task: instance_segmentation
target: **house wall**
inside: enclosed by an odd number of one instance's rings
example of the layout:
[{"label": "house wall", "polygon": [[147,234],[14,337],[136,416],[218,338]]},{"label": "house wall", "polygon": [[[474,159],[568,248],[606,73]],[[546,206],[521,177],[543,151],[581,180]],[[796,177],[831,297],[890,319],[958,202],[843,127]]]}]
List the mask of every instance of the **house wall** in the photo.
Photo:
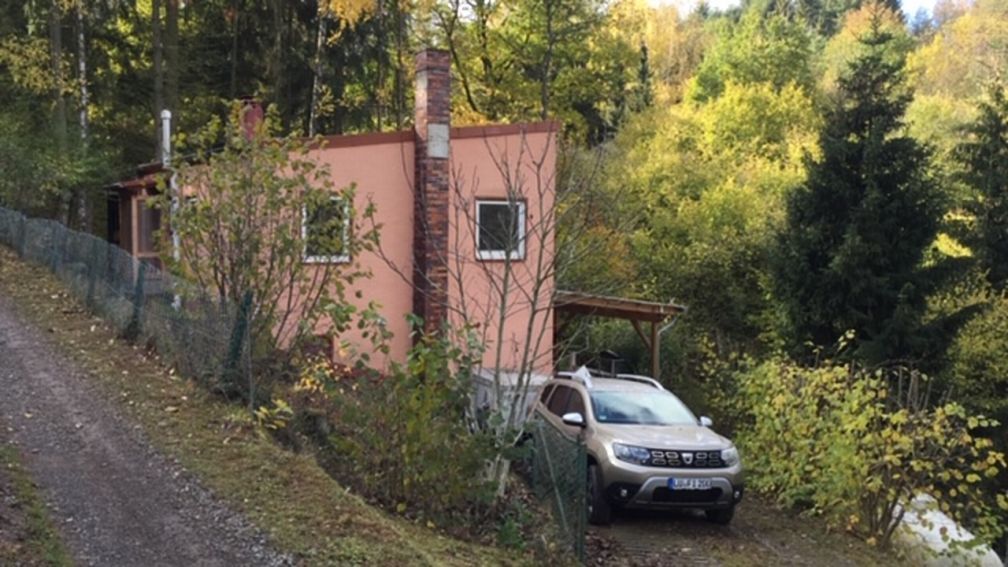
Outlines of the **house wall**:
[{"label": "house wall", "polygon": [[[543,212],[552,208],[555,149],[552,130],[546,125],[534,125],[530,132],[520,133],[517,128],[461,128],[452,130],[448,244],[448,322],[457,328],[467,322],[476,326],[487,347],[484,357],[485,367],[519,368],[529,327],[533,330],[534,369],[547,374],[552,366],[552,316],[549,299],[553,291],[553,277],[537,275],[537,270],[548,270],[552,260],[552,234],[528,234],[525,260],[512,262],[509,300],[502,337],[498,335],[500,289],[506,267],[503,262],[477,260],[475,244],[475,198],[506,198],[509,185],[519,191],[526,203],[528,229],[539,226]],[[360,212],[371,203],[375,208],[375,222],[380,225],[381,252],[366,252],[354,260],[373,275],[355,283],[347,297],[363,310],[371,300],[379,303],[393,337],[388,358],[372,353],[373,361],[379,368],[390,360],[404,361],[412,342],[405,316],[413,311],[413,259],[414,195],[413,142],[399,133],[338,138],[331,141],[334,145],[318,151],[317,159],[329,166],[335,187],[356,186],[355,208]],[[363,349],[367,343],[355,328],[341,337]],[[541,285],[535,306],[528,300],[536,281]],[[498,167],[504,165],[518,181],[507,181]],[[533,161],[543,161],[538,183]]]},{"label": "house wall", "polygon": [[[403,361],[411,344],[406,315],[412,311],[413,179],[414,173],[412,136],[394,133],[343,137],[330,140],[328,147],[319,150],[314,157],[329,167],[334,187],[341,188],[356,185],[355,208],[361,212],[371,203],[375,208],[374,222],[380,226],[381,252],[366,253],[352,260],[371,273],[371,278],[358,280],[348,294],[348,298],[360,309],[366,308],[370,300],[379,303],[389,329],[393,333],[389,356],[393,360]],[[351,329],[343,338],[362,348],[368,344],[357,329]],[[388,361],[376,353],[375,365],[381,366]],[[359,290],[361,298],[353,296]]]},{"label": "house wall", "polygon": [[[553,326],[552,311],[554,243],[551,216],[554,201],[555,133],[550,124],[532,124],[522,132],[497,135],[494,127],[471,127],[453,130],[449,240],[454,265],[449,265],[449,322],[457,328],[465,322],[478,326],[486,348],[483,359],[484,367],[517,370],[524,364],[542,374],[549,374],[552,368]],[[522,260],[501,261],[479,260],[476,251],[476,199],[507,199],[509,192],[525,202],[526,220],[525,256]],[[508,304],[502,312],[501,299],[506,285]],[[527,350],[529,359],[523,360]]]}]

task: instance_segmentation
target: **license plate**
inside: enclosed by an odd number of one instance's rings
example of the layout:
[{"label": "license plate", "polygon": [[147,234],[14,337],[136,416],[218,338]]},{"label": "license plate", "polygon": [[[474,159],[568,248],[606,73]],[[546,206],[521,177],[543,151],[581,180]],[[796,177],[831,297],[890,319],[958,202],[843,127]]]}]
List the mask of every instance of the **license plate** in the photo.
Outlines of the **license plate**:
[{"label": "license plate", "polygon": [[668,481],[668,487],[672,490],[706,490],[711,488],[711,479],[695,478],[670,478]]}]

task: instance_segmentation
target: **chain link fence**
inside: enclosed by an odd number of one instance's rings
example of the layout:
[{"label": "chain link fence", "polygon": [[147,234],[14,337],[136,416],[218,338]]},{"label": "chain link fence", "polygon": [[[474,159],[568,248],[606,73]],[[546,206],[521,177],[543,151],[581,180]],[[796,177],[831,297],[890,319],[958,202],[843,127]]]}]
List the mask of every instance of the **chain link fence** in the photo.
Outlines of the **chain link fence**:
[{"label": "chain link fence", "polygon": [[215,295],[157,268],[155,263],[138,259],[116,245],[89,234],[72,230],[53,220],[29,218],[18,212],[0,206],[0,242],[14,249],[22,259],[47,267],[63,282],[74,296],[126,338],[155,348],[162,357],[179,372],[225,395],[252,398],[254,392],[248,355],[249,338],[247,321],[251,298],[247,297],[240,305],[219,302]]},{"label": "chain link fence", "polygon": [[585,445],[578,440],[569,438],[552,424],[542,419],[532,419],[527,425],[532,436],[533,448],[531,459],[532,486],[537,498],[549,502],[559,536],[574,552],[579,561],[583,563],[585,559],[585,538],[587,518],[586,493],[587,483],[587,457]]}]

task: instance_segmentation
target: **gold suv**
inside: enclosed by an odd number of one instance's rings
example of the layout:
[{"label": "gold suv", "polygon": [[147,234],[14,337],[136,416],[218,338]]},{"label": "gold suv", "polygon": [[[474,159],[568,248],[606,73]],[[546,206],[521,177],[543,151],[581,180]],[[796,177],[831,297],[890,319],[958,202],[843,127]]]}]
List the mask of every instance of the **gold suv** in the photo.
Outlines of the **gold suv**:
[{"label": "gold suv", "polygon": [[731,441],[710,429],[712,421],[705,417],[697,418],[677,397],[651,378],[624,374],[600,376],[583,367],[575,372],[562,372],[545,384],[533,411],[539,418],[548,421],[572,438],[579,438],[585,443],[588,457],[587,484],[588,521],[597,524],[608,524],[613,507],[651,509],[696,508],[704,510],[708,520],[728,525],[744,493],[744,477],[738,452]]}]

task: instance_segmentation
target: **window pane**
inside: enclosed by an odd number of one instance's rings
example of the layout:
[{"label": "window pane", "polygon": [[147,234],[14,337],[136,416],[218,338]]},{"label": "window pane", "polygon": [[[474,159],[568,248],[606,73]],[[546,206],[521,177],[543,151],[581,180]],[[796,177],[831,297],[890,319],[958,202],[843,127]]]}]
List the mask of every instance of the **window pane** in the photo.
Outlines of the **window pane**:
[{"label": "window pane", "polygon": [[540,398],[540,403],[546,404],[549,398],[549,396],[553,389],[553,386],[549,386],[544,389]]},{"label": "window pane", "polygon": [[581,393],[573,390],[565,413],[578,413],[585,417],[585,405]]},{"label": "window pane", "polygon": [[566,408],[572,389],[567,387],[557,385],[548,405],[550,412],[561,417]]},{"label": "window pane", "polygon": [[161,213],[159,209],[148,207],[142,200],[139,204],[138,235],[138,252],[147,253],[155,251],[156,233],[161,227]]},{"label": "window pane", "polygon": [[651,425],[667,425],[696,424],[696,419],[692,412],[674,396],[666,392],[640,391],[611,391],[609,392],[592,392],[590,396],[596,420],[601,423]]},{"label": "window pane", "polygon": [[346,228],[345,207],[341,200],[334,199],[308,207],[306,212],[305,229],[306,240],[305,244],[306,256],[313,257],[328,257],[341,256],[345,254],[345,244],[344,240]]},{"label": "window pane", "polygon": [[479,203],[479,231],[478,246],[480,251],[503,251],[508,252],[517,250],[518,235],[519,229],[518,205],[505,202],[497,203]]}]

